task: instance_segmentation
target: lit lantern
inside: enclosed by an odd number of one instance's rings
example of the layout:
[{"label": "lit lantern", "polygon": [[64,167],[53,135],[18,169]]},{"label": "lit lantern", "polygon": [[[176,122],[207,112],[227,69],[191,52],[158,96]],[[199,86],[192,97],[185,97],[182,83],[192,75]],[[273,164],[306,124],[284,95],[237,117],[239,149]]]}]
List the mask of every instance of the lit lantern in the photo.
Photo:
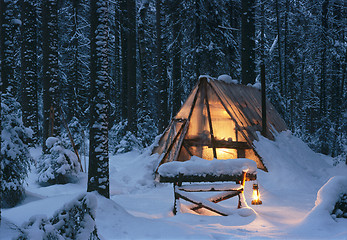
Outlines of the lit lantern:
[{"label": "lit lantern", "polygon": [[262,201],[260,199],[259,188],[257,183],[256,183],[254,184],[253,185],[253,195],[252,197],[253,199],[251,203],[253,205],[258,205],[262,204]]}]

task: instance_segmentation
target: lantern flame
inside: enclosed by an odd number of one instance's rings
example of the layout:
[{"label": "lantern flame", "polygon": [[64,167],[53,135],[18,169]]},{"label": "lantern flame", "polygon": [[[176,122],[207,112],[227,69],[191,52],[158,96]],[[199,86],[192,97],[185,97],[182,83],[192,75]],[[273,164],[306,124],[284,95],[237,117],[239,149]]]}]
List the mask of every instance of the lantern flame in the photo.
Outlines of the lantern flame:
[{"label": "lantern flame", "polygon": [[253,184],[253,195],[252,197],[253,199],[251,203],[253,204],[251,205],[258,205],[262,204],[262,201],[260,199],[259,189],[258,184]]},{"label": "lantern flame", "polygon": [[258,201],[260,198],[258,190],[254,189],[253,192],[252,199],[256,201]]}]

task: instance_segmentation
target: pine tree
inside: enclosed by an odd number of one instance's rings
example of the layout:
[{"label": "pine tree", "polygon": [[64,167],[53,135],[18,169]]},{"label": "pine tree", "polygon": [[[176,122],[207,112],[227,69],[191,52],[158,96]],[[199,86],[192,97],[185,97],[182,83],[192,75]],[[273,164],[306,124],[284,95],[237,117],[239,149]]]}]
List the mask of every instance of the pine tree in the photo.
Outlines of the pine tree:
[{"label": "pine tree", "polygon": [[109,168],[108,145],[108,107],[107,94],[109,83],[109,77],[108,73],[109,69],[108,62],[108,10],[109,0],[92,0],[90,5],[91,9],[90,21],[91,21],[91,75],[91,90],[90,110],[91,114],[90,119],[90,142],[89,159],[88,182],[87,192],[96,191],[109,199]]},{"label": "pine tree", "polygon": [[77,117],[83,125],[88,125],[88,93],[89,83],[88,79],[89,71],[89,31],[90,33],[89,24],[85,19],[88,18],[89,10],[89,5],[87,0],[76,0],[72,1],[65,1],[61,6],[59,12],[59,57],[61,82],[62,96],[64,100],[63,106],[66,113],[66,118],[69,122],[73,117]]},{"label": "pine tree", "polygon": [[[61,98],[59,89],[58,56],[58,4],[57,0],[50,0],[42,2],[42,36],[43,44],[42,42],[43,64],[43,113],[44,120],[43,127],[43,142],[45,143],[46,139],[51,136],[58,136],[60,133],[60,123],[59,116],[60,100]],[[43,144],[43,148],[45,151],[45,144]]]},{"label": "pine tree", "polygon": [[34,131],[33,139],[33,143],[38,143],[38,105],[37,66],[37,32],[36,23],[37,19],[36,12],[36,8],[37,2],[33,0],[21,0],[21,23],[22,21],[21,32],[22,36],[21,55],[22,81],[21,80],[22,91],[22,95],[21,102],[23,114],[23,122],[26,127],[30,127]]}]

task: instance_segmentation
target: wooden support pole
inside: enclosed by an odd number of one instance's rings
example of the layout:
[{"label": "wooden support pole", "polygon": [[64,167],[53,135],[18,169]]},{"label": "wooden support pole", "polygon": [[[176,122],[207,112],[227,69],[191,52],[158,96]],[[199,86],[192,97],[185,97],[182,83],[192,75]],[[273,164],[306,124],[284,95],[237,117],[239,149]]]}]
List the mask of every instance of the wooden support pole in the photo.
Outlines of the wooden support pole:
[{"label": "wooden support pole", "polygon": [[204,87],[204,97],[206,108],[207,108],[208,118],[209,125],[211,138],[211,143],[213,151],[214,158],[217,159],[217,156],[215,144],[215,140],[213,131],[213,127],[212,123],[210,110],[208,98],[207,91],[207,80],[205,80]]},{"label": "wooden support pole", "polygon": [[179,203],[178,204],[179,196],[176,192],[176,189],[177,183],[173,183],[174,193],[174,201],[173,214],[175,215],[177,214],[177,210],[178,206],[177,206]]},{"label": "wooden support pole", "polygon": [[243,186],[242,190],[238,196],[239,200],[238,198],[238,208],[242,208],[241,195],[242,195],[244,191],[244,187],[246,179],[247,172],[245,171],[242,172],[242,176],[241,185]]}]

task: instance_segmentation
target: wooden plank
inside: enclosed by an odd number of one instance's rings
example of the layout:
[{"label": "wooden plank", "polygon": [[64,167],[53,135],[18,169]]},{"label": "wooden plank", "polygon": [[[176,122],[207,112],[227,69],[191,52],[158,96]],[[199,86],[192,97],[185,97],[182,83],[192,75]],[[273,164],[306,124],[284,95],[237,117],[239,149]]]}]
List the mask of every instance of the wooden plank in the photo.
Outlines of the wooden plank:
[{"label": "wooden plank", "polygon": [[239,184],[226,183],[218,184],[214,184],[216,183],[212,184],[196,184],[184,185],[178,188],[180,190],[188,192],[199,192],[218,191],[241,191],[243,190],[243,186]]}]

